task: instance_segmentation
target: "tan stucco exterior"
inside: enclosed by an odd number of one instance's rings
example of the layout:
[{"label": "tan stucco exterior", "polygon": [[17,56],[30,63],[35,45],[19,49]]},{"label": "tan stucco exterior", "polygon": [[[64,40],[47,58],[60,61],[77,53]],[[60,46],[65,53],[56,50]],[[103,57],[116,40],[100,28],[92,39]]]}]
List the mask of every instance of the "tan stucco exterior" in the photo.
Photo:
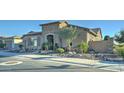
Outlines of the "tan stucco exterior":
[{"label": "tan stucco exterior", "polygon": [[62,21],[64,22],[58,22],[45,24],[40,25],[42,26],[42,37],[44,40],[44,42],[47,42],[46,38],[48,34],[49,35],[53,35],[54,37],[54,43],[57,43],[59,46],[62,45],[62,47],[66,47],[67,46],[65,41],[66,40],[62,39],[62,44],[60,44],[60,40],[57,34],[56,33],[58,30],[59,32],[61,28],[70,26],[74,27],[78,27],[77,28],[80,34],[78,36],[72,43],[73,48],[74,47],[81,43],[83,41],[87,42],[88,43],[90,41],[98,41],[102,40],[102,38],[101,33],[96,34],[98,33],[93,34],[95,33],[91,31],[87,31],[90,29],[81,27],[68,24],[66,21]]},{"label": "tan stucco exterior", "polygon": [[[113,42],[107,41],[102,41],[102,33],[100,28],[93,28],[93,29],[81,27],[79,26],[69,24],[65,21],[61,21],[63,22],[55,22],[43,24],[40,25],[42,29],[41,28],[42,32],[38,32],[36,35],[36,33],[32,34],[29,33],[23,36],[23,42],[25,49],[42,49],[42,44],[46,42],[48,42],[48,36],[52,36],[53,41],[53,45],[58,44],[59,47],[67,47],[66,43],[64,38],[63,37],[60,43],[60,38],[57,33],[59,31],[61,31],[61,28],[66,27],[76,27],[78,31],[79,35],[78,34],[77,38],[72,41],[72,47],[76,47],[78,45],[83,41],[88,43],[90,47],[90,48],[94,48],[94,50],[101,52],[107,51],[109,49],[106,47],[111,47],[112,49],[112,46]],[[37,46],[33,46],[29,44],[31,43],[31,38],[37,38],[38,42],[37,40],[38,45]],[[110,44],[107,44],[108,43]]]}]

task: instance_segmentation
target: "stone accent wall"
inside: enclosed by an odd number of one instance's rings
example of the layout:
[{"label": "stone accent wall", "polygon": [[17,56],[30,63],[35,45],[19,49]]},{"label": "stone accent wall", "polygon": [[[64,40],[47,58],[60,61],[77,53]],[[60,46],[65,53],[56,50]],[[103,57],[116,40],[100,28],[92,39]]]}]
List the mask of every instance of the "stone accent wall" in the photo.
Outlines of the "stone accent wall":
[{"label": "stone accent wall", "polygon": [[67,46],[64,39],[62,40],[62,44],[61,44],[59,36],[56,34],[59,30],[60,32],[60,29],[67,26],[67,23],[65,22],[60,22],[62,23],[58,23],[48,24],[42,25],[42,41],[43,43],[48,41],[46,40],[48,39],[46,39],[48,35],[53,35],[54,39],[54,45],[57,43],[60,48],[62,45],[62,47],[66,47]]},{"label": "stone accent wall", "polygon": [[95,52],[106,53],[112,53],[113,51],[113,46],[114,42],[113,44],[113,39],[109,39],[111,40],[108,40],[104,41],[106,40],[98,41],[90,41],[89,44],[89,48],[95,50]]}]

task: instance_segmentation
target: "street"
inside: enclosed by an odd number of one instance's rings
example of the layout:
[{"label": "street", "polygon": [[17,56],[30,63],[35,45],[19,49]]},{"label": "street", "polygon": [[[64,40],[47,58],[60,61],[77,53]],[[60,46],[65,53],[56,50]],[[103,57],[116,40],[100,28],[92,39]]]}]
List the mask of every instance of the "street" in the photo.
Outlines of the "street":
[{"label": "street", "polygon": [[26,54],[12,53],[8,52],[0,51],[0,71],[3,72],[35,72],[107,72],[120,71],[124,71],[124,65],[122,64],[113,64],[101,63],[97,60],[92,60],[76,58],[67,58],[55,56],[47,55],[30,54]]}]

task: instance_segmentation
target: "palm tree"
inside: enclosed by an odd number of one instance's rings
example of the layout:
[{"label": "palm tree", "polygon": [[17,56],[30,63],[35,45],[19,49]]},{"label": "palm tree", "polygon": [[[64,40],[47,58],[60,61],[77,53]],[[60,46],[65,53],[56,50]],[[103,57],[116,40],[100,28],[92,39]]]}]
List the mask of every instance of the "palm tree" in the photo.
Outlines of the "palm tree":
[{"label": "palm tree", "polygon": [[71,48],[71,44],[74,39],[76,39],[76,38],[78,34],[77,28],[70,27],[67,27],[63,28],[59,31],[57,33],[60,39],[60,40],[65,39],[67,46],[67,47],[70,52]]}]

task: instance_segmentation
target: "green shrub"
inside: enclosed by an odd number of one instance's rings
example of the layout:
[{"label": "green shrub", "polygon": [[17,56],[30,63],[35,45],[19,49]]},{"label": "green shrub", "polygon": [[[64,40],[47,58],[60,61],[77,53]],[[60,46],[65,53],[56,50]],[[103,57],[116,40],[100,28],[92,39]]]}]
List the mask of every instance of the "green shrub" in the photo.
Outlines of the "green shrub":
[{"label": "green shrub", "polygon": [[117,49],[116,47],[116,50],[118,54],[119,55],[123,58],[124,61],[124,48],[122,47],[118,47]]},{"label": "green shrub", "polygon": [[0,48],[5,48],[6,44],[0,44]]},{"label": "green shrub", "polygon": [[86,42],[83,42],[79,45],[78,46],[79,50],[83,53],[87,53],[88,51],[89,46],[88,45]]},{"label": "green shrub", "polygon": [[59,48],[56,50],[59,54],[62,54],[66,51],[62,48]]},{"label": "green shrub", "polygon": [[19,45],[19,48],[22,49],[23,49],[23,45]]},{"label": "green shrub", "polygon": [[48,50],[49,46],[49,44],[47,43],[43,43],[42,46],[43,51],[44,50]]}]

